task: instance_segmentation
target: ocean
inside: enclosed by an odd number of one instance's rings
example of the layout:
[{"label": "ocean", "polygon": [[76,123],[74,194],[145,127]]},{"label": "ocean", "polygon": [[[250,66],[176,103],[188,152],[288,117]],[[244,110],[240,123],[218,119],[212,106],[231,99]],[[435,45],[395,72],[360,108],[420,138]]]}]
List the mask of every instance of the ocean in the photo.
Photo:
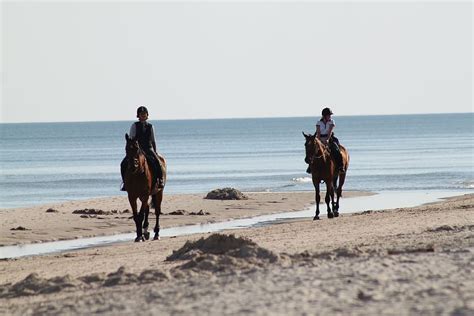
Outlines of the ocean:
[{"label": "ocean", "polygon": [[[215,188],[234,187],[244,191],[287,191],[314,190],[306,171],[303,131],[314,133],[317,117],[276,118],[149,121],[154,125],[159,151],[166,157],[168,164],[168,181],[165,193],[205,193]],[[459,114],[392,115],[388,116],[335,116],[336,126],[335,134],[349,151],[351,159],[344,190],[385,191],[450,190],[474,192],[474,113]],[[36,123],[0,124],[0,208],[23,207],[48,203],[108,196],[127,195],[119,190],[121,182],[119,166],[124,155],[125,135],[133,121],[108,122]]]}]

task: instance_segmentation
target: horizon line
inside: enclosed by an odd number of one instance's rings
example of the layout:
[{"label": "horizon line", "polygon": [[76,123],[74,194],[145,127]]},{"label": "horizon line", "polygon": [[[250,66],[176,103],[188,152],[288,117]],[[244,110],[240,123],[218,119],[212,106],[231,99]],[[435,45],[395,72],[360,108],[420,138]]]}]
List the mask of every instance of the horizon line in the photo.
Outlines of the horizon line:
[{"label": "horizon line", "polygon": [[[238,117],[223,117],[201,118],[167,118],[157,119],[149,118],[148,121],[183,121],[206,120],[230,120],[234,119],[238,120],[247,119],[267,119],[290,118],[302,118],[319,117],[319,115],[313,116],[309,115],[307,116],[260,116]],[[455,114],[473,114],[474,111],[470,112],[441,112],[419,113],[409,113],[387,114],[363,114],[341,115],[335,115],[335,117],[350,117],[371,116],[369,117],[378,116],[398,116],[421,115],[432,115]],[[105,122],[128,122],[133,120],[126,120],[118,119],[120,120],[97,120],[59,121],[22,121],[4,122],[0,122],[0,124],[30,124],[53,123],[82,123]]]}]

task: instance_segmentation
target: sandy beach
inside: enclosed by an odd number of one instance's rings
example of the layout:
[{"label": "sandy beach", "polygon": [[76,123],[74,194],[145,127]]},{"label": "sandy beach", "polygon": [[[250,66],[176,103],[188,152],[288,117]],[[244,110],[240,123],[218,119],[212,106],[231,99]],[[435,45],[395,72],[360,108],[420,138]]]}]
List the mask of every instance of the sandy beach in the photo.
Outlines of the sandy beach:
[{"label": "sandy beach", "polygon": [[[0,315],[151,315],[247,315],[474,316],[474,176],[472,54],[473,1],[30,1],[2,1],[2,72],[0,124]],[[160,187],[158,214],[152,207],[134,215],[127,196],[145,194]],[[341,204],[325,205],[325,192],[342,192]]]},{"label": "sandy beach", "polygon": [[[25,208],[5,209],[0,211],[2,219],[0,226],[0,246],[42,242],[134,232],[135,228],[126,194],[124,196],[58,203]],[[173,227],[201,223],[209,223],[273,213],[277,213],[302,210],[314,203],[314,192],[309,192],[285,193],[245,193],[248,200],[212,200],[204,199],[205,194],[188,194],[166,195],[162,205],[162,214],[160,218],[161,228]],[[366,192],[345,192],[344,197],[351,197],[371,194]],[[154,228],[155,223],[154,209],[150,214],[150,228]]]},{"label": "sandy beach", "polygon": [[[469,194],[418,207],[344,215],[332,220],[325,218],[316,222],[310,219],[289,221],[257,228],[237,230],[220,234],[205,234],[163,239],[157,242],[128,243],[48,255],[4,260],[0,261],[0,313],[5,314],[80,314],[101,313],[117,315],[134,313],[151,314],[283,314],[375,314],[404,315],[414,314],[471,315],[474,311],[474,282],[472,278],[474,267],[474,194]],[[274,205],[263,212],[275,210]]]}]

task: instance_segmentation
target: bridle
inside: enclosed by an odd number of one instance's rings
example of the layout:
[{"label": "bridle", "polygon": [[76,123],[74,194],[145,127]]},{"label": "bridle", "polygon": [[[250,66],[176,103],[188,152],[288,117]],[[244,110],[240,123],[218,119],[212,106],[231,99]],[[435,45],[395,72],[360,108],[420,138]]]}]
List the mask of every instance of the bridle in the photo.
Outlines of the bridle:
[{"label": "bridle", "polygon": [[[132,170],[132,174],[141,174],[145,173],[144,164],[140,164],[139,157],[144,154],[139,145],[137,145],[138,147],[136,151],[133,155],[129,152],[133,149],[130,149],[127,143],[127,148],[126,148],[128,160],[128,168]],[[133,166],[132,164],[133,161]]]},{"label": "bridle", "polygon": [[[316,143],[316,138],[315,136],[312,140],[312,144],[314,147],[313,154],[311,155],[309,161],[311,162],[308,164],[313,164],[315,160],[322,159],[325,161],[326,159],[327,150],[324,148],[324,149]],[[319,156],[317,155],[320,151],[321,154]],[[307,145],[309,145],[311,144],[309,141]],[[319,150],[320,148],[321,150],[321,151]]]}]

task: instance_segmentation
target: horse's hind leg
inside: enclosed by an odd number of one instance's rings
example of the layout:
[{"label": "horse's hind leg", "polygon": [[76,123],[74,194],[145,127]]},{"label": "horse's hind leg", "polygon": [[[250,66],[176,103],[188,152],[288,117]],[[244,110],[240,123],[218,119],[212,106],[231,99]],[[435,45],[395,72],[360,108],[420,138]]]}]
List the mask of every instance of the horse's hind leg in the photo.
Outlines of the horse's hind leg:
[{"label": "horse's hind leg", "polygon": [[155,234],[153,240],[159,240],[160,238],[159,234],[160,228],[160,223],[161,205],[163,197],[163,190],[162,190],[157,193],[157,194],[152,196],[154,208],[155,208],[156,220],[156,224],[154,230]]},{"label": "horse's hind leg", "polygon": [[320,218],[319,216],[320,212],[319,208],[320,198],[320,191],[319,182],[316,184],[313,182],[314,183],[315,191],[316,210],[316,211],[315,215],[313,219],[314,220],[319,220]]},{"label": "horse's hind leg", "polygon": [[334,178],[333,185],[333,195],[331,196],[332,198],[332,207],[335,218],[339,216],[338,208],[339,210],[339,204],[338,206],[339,198],[339,194],[337,197],[337,201],[335,201],[334,196],[334,189],[337,188],[338,177],[337,174]]},{"label": "horse's hind leg", "polygon": [[338,213],[339,211],[339,204],[340,198],[342,194],[342,189],[339,185],[339,187],[337,187],[336,194],[336,198],[335,209]]},{"label": "horse's hind leg", "polygon": [[344,173],[339,176],[339,183],[337,187],[336,193],[337,195],[336,206],[337,212],[339,209],[339,202],[340,198],[342,195],[342,188],[345,181],[345,178],[346,174]]},{"label": "horse's hind leg", "polygon": [[330,203],[332,201],[334,201],[334,193],[333,189],[332,184],[329,180],[327,183],[326,181],[326,193],[325,200],[327,207],[327,214],[328,218],[333,218],[334,216],[334,215],[331,210]]},{"label": "horse's hind leg", "polygon": [[[145,239],[145,240],[149,240],[150,236],[150,233],[148,232],[149,222],[148,220],[150,207],[149,206],[148,201],[147,201],[146,205],[144,204],[141,205],[145,205],[144,209],[144,214],[143,231],[143,235]],[[147,199],[148,200],[148,197]]]}]

